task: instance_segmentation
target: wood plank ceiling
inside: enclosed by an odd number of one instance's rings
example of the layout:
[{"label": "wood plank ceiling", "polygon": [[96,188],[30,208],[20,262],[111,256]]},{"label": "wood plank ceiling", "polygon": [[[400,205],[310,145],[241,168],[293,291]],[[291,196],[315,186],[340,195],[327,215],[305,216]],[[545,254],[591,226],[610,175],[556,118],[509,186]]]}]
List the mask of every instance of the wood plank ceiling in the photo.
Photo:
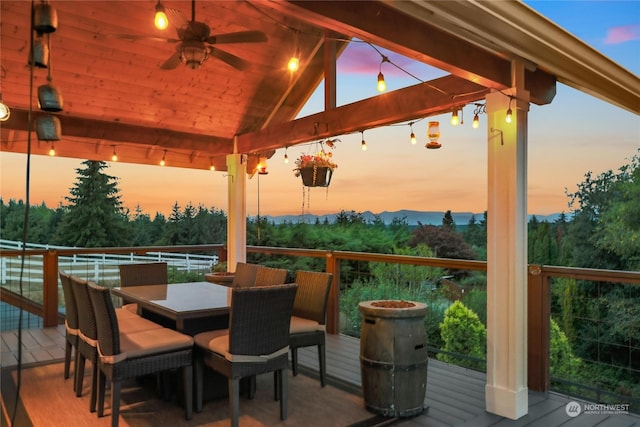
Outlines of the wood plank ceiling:
[{"label": "wood plank ceiling", "polygon": [[[160,65],[175,52],[176,44],[155,40],[126,40],[116,35],[131,34],[177,39],[173,26],[165,32],[155,29],[152,22],[156,0],[132,1],[51,1],[59,17],[58,30],[50,35],[50,69],[29,68],[28,59],[32,34],[30,26],[31,2],[10,0],[1,2],[1,96],[12,109],[11,119],[1,124],[1,151],[26,153],[30,120],[41,114],[37,104],[37,88],[47,83],[48,72],[64,99],[64,110],[56,114],[62,123],[62,140],[55,143],[57,156],[108,161],[115,149],[120,161],[139,164],[157,164],[164,155],[171,166],[191,168],[226,170],[225,155],[233,153],[235,139],[237,152],[250,154],[250,167],[261,156],[270,156],[275,149],[317,139],[438,114],[480,99],[491,89],[501,90],[510,87],[510,58],[484,48],[406,14],[382,1],[195,1],[196,20],[207,24],[214,35],[255,29],[266,34],[267,42],[223,44],[213,46],[248,61],[250,67],[241,71],[211,55],[196,71],[181,64],[174,70],[161,70]],[[293,120],[324,77],[325,69],[330,69],[325,60],[325,43],[335,45],[338,56],[353,36],[450,72],[450,76],[326,111],[307,118]],[[550,103],[555,93],[555,77],[538,69],[527,72],[527,88],[536,104]],[[297,45],[303,58],[301,70],[292,76],[285,67]],[[168,8],[178,9],[190,20],[192,1],[161,1]],[[46,155],[52,143],[34,140],[31,145],[31,153]],[[323,123],[317,133],[315,123]]]}]

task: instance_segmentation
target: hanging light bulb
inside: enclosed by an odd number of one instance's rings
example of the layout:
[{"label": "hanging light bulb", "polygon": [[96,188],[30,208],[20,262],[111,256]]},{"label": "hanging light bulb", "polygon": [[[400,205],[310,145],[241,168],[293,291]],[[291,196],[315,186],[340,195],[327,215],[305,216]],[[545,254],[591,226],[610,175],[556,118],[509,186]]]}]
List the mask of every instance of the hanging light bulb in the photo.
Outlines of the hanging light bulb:
[{"label": "hanging light bulb", "polygon": [[165,160],[166,156],[167,150],[164,150],[164,153],[162,158],[159,164],[161,165],[159,166],[165,166],[166,162]]},{"label": "hanging light bulb", "polygon": [[298,40],[299,31],[296,31],[295,36],[295,48],[294,55],[289,59],[287,67],[289,71],[293,73],[294,72],[298,71],[300,64],[300,51],[299,47]]},{"label": "hanging light bulb", "polygon": [[168,20],[165,11],[165,7],[161,4],[160,0],[158,2],[155,8],[155,12],[154,23],[156,27],[161,30],[165,30],[168,26]]},{"label": "hanging light bulb", "polygon": [[511,123],[512,121],[512,114],[511,103],[513,99],[514,98],[510,97],[509,103],[505,118],[506,123]]},{"label": "hanging light bulb", "polygon": [[458,115],[458,111],[457,109],[452,112],[451,123],[452,126],[457,126],[460,122]]},{"label": "hanging light bulb", "polygon": [[210,170],[213,171],[217,170],[216,169],[214,165],[212,163],[210,166]]},{"label": "hanging light bulb", "polygon": [[479,118],[478,114],[475,114],[473,120],[472,124],[472,128],[477,129],[479,126]]},{"label": "hanging light bulb", "polygon": [[366,142],[364,138],[363,131],[361,131],[362,136],[361,147],[362,151],[366,151],[367,150],[367,146]]},{"label": "hanging light bulb", "polygon": [[414,132],[413,131],[413,127],[412,129],[413,122],[409,124],[410,126],[411,132],[410,136],[410,140],[411,144],[415,145],[417,142],[417,140]]},{"label": "hanging light bulb", "polygon": [[11,112],[9,106],[2,101],[2,97],[0,92],[0,122],[4,122],[8,120]]},{"label": "hanging light bulb", "polygon": [[386,91],[387,88],[383,73],[381,71],[378,75],[377,80],[377,88],[378,92],[382,93],[382,92]]},{"label": "hanging light bulb", "polygon": [[111,159],[113,162],[117,162],[118,161],[118,157],[116,151],[115,145],[113,145],[113,153],[111,157]]},{"label": "hanging light bulb", "polygon": [[288,63],[288,68],[290,72],[294,72],[298,71],[300,64],[300,54],[299,49],[296,49],[295,55],[291,57]]},{"label": "hanging light bulb", "polygon": [[285,149],[284,159],[284,163],[287,164],[289,163],[289,160],[288,155]]},{"label": "hanging light bulb", "polygon": [[50,157],[51,156],[55,156],[56,154],[55,148],[53,142],[52,142],[48,153]]},{"label": "hanging light bulb", "polygon": [[377,88],[378,92],[382,93],[382,92],[386,91],[387,87],[384,77],[384,76],[381,70],[382,66],[382,64],[386,62],[390,62],[388,58],[382,54],[382,58],[379,69],[379,73],[377,79]]}]

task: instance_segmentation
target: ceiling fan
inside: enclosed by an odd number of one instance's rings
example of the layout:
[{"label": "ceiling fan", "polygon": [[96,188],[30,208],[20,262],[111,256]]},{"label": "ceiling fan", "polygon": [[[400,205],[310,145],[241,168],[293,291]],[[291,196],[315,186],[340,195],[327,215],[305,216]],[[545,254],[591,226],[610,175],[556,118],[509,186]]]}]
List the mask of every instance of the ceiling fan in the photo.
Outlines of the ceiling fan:
[{"label": "ceiling fan", "polygon": [[130,40],[151,40],[172,43],[177,43],[176,52],[160,65],[160,69],[167,70],[175,69],[181,63],[192,69],[197,69],[211,56],[220,60],[239,70],[246,70],[250,63],[237,56],[220,49],[213,45],[225,44],[267,42],[267,37],[262,31],[244,31],[215,35],[211,35],[211,28],[206,24],[195,20],[195,0],[192,0],[192,19],[188,21],[180,10],[169,8],[165,8],[169,22],[176,27],[178,38],[167,38],[122,34],[115,37]]}]

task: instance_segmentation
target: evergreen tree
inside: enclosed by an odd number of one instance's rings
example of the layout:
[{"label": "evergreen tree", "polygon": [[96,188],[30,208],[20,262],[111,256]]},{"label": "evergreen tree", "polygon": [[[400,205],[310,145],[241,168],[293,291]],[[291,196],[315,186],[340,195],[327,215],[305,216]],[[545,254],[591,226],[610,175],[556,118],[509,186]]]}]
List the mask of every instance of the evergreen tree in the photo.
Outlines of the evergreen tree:
[{"label": "evergreen tree", "polygon": [[447,210],[444,215],[442,221],[442,228],[445,229],[452,231],[456,231],[456,225],[454,220],[452,216],[451,210]]},{"label": "evergreen tree", "polygon": [[84,168],[76,168],[77,178],[75,185],[69,190],[71,195],[65,198],[68,203],[64,208],[64,215],[54,238],[59,244],[82,247],[104,247],[126,245],[130,240],[126,226],[127,218],[121,202],[116,178],[102,172],[109,166],[104,161],[83,161]]}]

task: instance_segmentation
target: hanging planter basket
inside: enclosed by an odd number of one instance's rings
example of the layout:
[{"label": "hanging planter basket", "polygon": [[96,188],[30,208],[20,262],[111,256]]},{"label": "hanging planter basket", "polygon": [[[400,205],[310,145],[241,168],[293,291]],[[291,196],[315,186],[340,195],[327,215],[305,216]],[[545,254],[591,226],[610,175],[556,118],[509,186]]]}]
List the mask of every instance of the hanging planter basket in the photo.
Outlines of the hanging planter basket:
[{"label": "hanging planter basket", "polygon": [[310,167],[306,167],[300,168],[300,176],[302,177],[303,185],[307,187],[328,187],[331,181],[333,170],[329,167],[323,167],[314,166]]}]

